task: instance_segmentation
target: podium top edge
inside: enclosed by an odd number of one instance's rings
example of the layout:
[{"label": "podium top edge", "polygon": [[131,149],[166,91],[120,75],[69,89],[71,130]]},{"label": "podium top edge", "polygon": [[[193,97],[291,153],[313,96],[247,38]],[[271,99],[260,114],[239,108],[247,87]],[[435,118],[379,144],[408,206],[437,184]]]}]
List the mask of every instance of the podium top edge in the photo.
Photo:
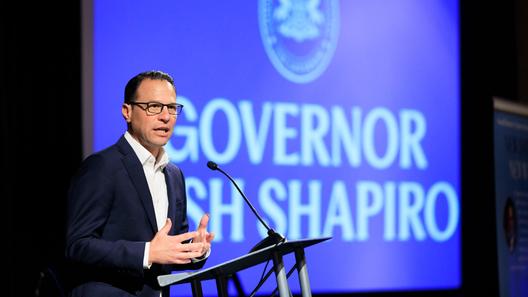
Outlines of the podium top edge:
[{"label": "podium top edge", "polygon": [[168,285],[189,282],[192,280],[198,280],[200,281],[214,278],[221,274],[225,274],[227,275],[250,267],[268,260],[271,254],[277,252],[281,254],[287,254],[299,249],[302,249],[330,239],[333,237],[320,237],[318,238],[310,238],[288,241],[266,247],[238,257],[205,269],[192,272],[187,272],[175,274],[171,274],[158,276],[158,282],[162,287]]}]

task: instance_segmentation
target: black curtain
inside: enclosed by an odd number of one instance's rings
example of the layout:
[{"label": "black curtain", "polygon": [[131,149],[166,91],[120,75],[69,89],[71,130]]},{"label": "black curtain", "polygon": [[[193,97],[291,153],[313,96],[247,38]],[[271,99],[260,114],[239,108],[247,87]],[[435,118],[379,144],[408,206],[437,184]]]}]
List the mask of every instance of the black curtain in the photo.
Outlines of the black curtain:
[{"label": "black curtain", "polygon": [[60,267],[60,260],[63,254],[66,196],[69,179],[82,159],[81,137],[80,28],[80,4],[76,1],[10,1],[1,4],[0,67],[0,84],[2,131],[2,200],[7,206],[2,207],[4,223],[8,230],[2,237],[2,245],[8,247],[8,252],[3,253],[3,275],[7,276],[7,284],[1,287],[0,296],[61,296],[52,286],[54,273],[48,268]]}]

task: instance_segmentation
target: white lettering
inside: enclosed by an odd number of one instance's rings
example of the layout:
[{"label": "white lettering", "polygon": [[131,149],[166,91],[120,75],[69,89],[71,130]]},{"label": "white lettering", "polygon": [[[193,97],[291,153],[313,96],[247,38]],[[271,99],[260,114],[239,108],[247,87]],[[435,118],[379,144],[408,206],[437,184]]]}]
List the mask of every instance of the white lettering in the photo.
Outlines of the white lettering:
[{"label": "white lettering", "polygon": [[[243,201],[235,187],[231,187],[231,203],[229,204],[222,201],[223,193],[223,184],[222,180],[218,178],[209,180],[210,208],[210,218],[211,222],[215,222],[211,227],[211,231],[215,233],[215,238],[219,241],[223,240],[223,231],[222,217],[227,215],[231,220],[231,228],[229,233],[230,235],[229,240],[233,242],[241,242],[244,238],[243,234],[244,210]],[[240,180],[235,180],[242,191],[244,187],[244,182]]]},{"label": "white lettering", "polygon": [[[286,234],[287,228],[287,216],[280,206],[275,203],[272,193],[274,193],[275,199],[282,201],[286,201],[288,197],[286,189],[280,181],[276,179],[267,179],[260,185],[259,192],[258,196],[260,205],[263,210],[272,220],[271,227],[277,232],[282,234]],[[259,222],[258,229],[261,237],[267,236],[267,231]]]},{"label": "white lettering", "polygon": [[330,163],[330,155],[325,145],[324,138],[328,133],[330,125],[327,111],[321,106],[313,104],[306,104],[302,106],[301,113],[301,148],[302,164],[308,166],[313,165],[314,153],[317,158],[319,164],[323,166],[328,166]]},{"label": "white lettering", "polygon": [[[384,108],[376,108],[366,115],[364,124],[363,139],[363,149],[366,159],[371,166],[377,169],[386,169],[392,164],[397,156],[398,150],[398,130],[396,120],[390,111]],[[376,125],[378,122],[384,124],[386,131],[385,144],[386,148],[385,155],[377,156],[376,147],[382,146],[376,133]]]},{"label": "white lettering", "polygon": [[428,164],[426,156],[420,143],[423,139],[426,133],[426,122],[423,114],[417,111],[405,109],[400,112],[400,135],[401,139],[400,150],[401,157],[400,158],[400,167],[403,169],[407,169],[411,167],[412,163],[411,162],[413,156],[417,167],[418,168],[423,169],[427,168]]},{"label": "white lettering", "polygon": [[290,125],[288,125],[288,115],[297,117],[299,110],[299,106],[291,103],[275,103],[274,132],[274,149],[273,160],[276,165],[299,165],[299,156],[298,152],[292,153],[288,153],[287,141],[289,140],[296,139],[298,134],[297,130]]},{"label": "white lettering", "polygon": [[262,113],[258,130],[255,124],[252,102],[247,101],[241,101],[239,104],[240,113],[242,122],[242,128],[245,137],[249,159],[252,164],[260,164],[262,161],[271,120],[272,112],[272,104],[267,102],[263,104]]},{"label": "white lettering", "polygon": [[[213,160],[220,164],[226,164],[232,161],[239,151],[241,142],[241,132],[240,121],[235,106],[229,101],[221,98],[212,100],[205,106],[200,119],[200,140],[203,152],[207,158]],[[226,138],[227,142],[226,149],[222,152],[217,151],[213,143],[213,137],[214,117],[218,111],[222,111],[225,115],[228,126],[227,135],[222,137]],[[214,129],[215,133],[219,133],[217,129]]]}]

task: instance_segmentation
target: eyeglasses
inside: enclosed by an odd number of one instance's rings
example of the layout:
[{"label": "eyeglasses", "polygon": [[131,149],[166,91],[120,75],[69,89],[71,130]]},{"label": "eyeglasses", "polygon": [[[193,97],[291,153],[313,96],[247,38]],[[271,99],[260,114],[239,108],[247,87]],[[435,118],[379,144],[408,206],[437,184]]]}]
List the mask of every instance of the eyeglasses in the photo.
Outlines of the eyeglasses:
[{"label": "eyeglasses", "polygon": [[128,104],[132,105],[136,105],[140,107],[142,109],[146,111],[147,115],[155,115],[159,114],[163,111],[163,107],[167,106],[168,113],[172,115],[178,115],[181,113],[183,106],[182,104],[174,103],[167,104],[163,104],[158,102],[131,102]]}]

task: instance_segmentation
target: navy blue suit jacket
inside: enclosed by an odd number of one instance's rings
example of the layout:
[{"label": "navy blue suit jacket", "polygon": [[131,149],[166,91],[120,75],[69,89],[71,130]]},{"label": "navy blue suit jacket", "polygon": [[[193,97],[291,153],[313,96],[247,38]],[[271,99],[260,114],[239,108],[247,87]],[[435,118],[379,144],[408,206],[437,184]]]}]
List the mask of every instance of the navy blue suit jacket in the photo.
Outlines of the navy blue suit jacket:
[{"label": "navy blue suit jacket", "polygon": [[[141,163],[125,138],[121,137],[118,142],[110,147],[87,158],[72,181],[68,199],[68,213],[66,247],[66,256],[72,266],[72,296],[159,296],[160,289],[156,279],[157,275],[170,273],[171,270],[196,269],[204,265],[205,261],[189,265],[163,265],[153,264],[149,270],[143,268],[145,242],[151,241],[157,231],[157,227],[152,199]],[[184,177],[179,168],[170,162],[164,169],[169,202],[168,215],[172,222],[170,234],[175,235],[189,231],[186,213],[186,199]],[[164,288],[163,296],[168,296],[168,288]]]}]

